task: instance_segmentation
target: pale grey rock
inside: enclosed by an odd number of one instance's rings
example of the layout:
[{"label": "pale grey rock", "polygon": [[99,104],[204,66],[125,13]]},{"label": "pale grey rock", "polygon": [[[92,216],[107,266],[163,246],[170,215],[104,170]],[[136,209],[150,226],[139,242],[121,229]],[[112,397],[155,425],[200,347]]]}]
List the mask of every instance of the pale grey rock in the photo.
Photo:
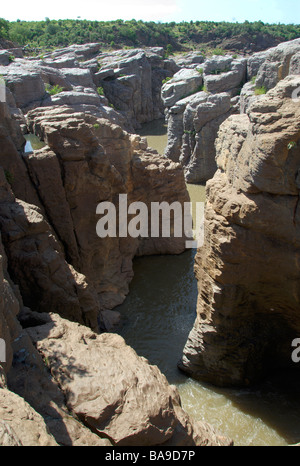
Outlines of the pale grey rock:
[{"label": "pale grey rock", "polygon": [[296,53],[295,53],[292,58],[290,62],[289,73],[289,74],[294,75],[299,75],[300,73],[300,51]]},{"label": "pale grey rock", "polygon": [[74,56],[67,55],[67,56],[60,57],[55,59],[47,59],[43,60],[46,66],[47,66],[59,69],[66,68],[74,68],[78,66],[79,66],[79,62],[77,60]]},{"label": "pale grey rock", "polygon": [[9,57],[11,56],[7,50],[0,50],[0,64],[1,66],[5,66],[9,65],[10,61]]},{"label": "pale grey rock", "polygon": [[171,107],[178,101],[194,93],[200,88],[203,83],[203,79],[201,74],[197,71],[192,69],[182,69],[177,72],[169,81],[162,86],[161,93],[162,99],[164,103],[165,107]]},{"label": "pale grey rock", "polygon": [[[103,101],[97,92],[89,88],[75,87],[70,91],[61,92],[51,97],[51,101],[53,105],[61,105],[59,106],[66,105],[71,106],[84,104],[85,105],[92,105],[98,107],[103,103]],[[108,101],[106,99],[105,103],[108,105]]]},{"label": "pale grey rock", "polygon": [[247,110],[250,104],[260,96],[255,96],[255,86],[256,85],[251,82],[246,82],[241,91],[240,98],[240,113],[246,113]]},{"label": "pale grey rock", "polygon": [[[293,59],[294,55],[298,54],[300,50],[300,39],[296,39],[288,42],[284,42],[275,47],[270,49],[267,58],[260,67],[257,75],[256,84],[257,87],[264,87],[268,90],[276,86],[276,84],[290,74],[290,64]],[[293,61],[293,65],[294,69],[298,69],[295,64],[295,61]]]},{"label": "pale grey rock", "polygon": [[247,58],[247,76],[248,80],[250,80],[255,77],[255,79],[257,75],[260,67],[262,65],[269,55],[272,49],[268,49],[268,50],[260,52],[255,53]]},{"label": "pale grey rock", "polygon": [[220,124],[234,111],[231,102],[231,96],[227,93],[212,95],[206,94],[203,100],[194,108],[189,104],[184,113],[184,136],[183,136],[180,160],[184,167],[186,181],[190,183],[204,183],[213,176],[217,168],[215,157],[215,140],[217,136]]},{"label": "pale grey rock", "polygon": [[163,79],[173,74],[176,67],[175,63],[169,60],[163,60],[163,48],[151,48],[144,50],[140,49],[128,50],[123,50],[99,55],[98,62],[100,69],[94,75],[94,81],[97,87],[103,87],[105,95],[117,111],[122,114],[129,123],[126,129],[131,131],[130,127],[133,128],[139,128],[142,123],[155,120],[163,117],[163,106],[160,94]]},{"label": "pale grey rock", "polygon": [[231,69],[231,65],[233,58],[229,55],[225,56],[219,55],[215,55],[211,57],[207,59],[206,59],[201,68],[203,68],[203,73],[208,75],[210,74],[214,74],[217,72],[225,72]]},{"label": "pale grey rock", "polygon": [[47,96],[43,80],[39,72],[29,67],[23,66],[23,61],[18,63],[14,63],[7,67],[0,67],[0,73],[5,79],[7,86],[13,94],[17,107],[26,112],[33,107],[42,105]]},{"label": "pale grey rock", "polygon": [[175,63],[181,68],[194,68],[198,66],[196,65],[202,64],[205,60],[205,58],[201,52],[192,52],[182,55],[180,55],[174,58]]},{"label": "pale grey rock", "polygon": [[179,161],[182,165],[184,169],[186,181],[192,183],[202,183],[211,178],[216,171],[215,152],[214,142],[218,131],[219,126],[229,115],[237,110],[237,104],[233,105],[230,94],[226,93],[216,94],[211,94],[202,91],[177,102],[174,106],[170,108],[167,114],[168,124],[168,143],[165,151],[165,155],[175,161]]},{"label": "pale grey rock", "polygon": [[84,61],[90,59],[94,56],[100,53],[100,43],[89,43],[87,44],[82,44],[80,45],[76,44],[63,48],[57,49],[48,54],[44,54],[44,60],[65,60],[66,58],[71,59],[83,60]]},{"label": "pale grey rock", "polygon": [[204,77],[204,85],[207,91],[213,93],[230,92],[233,94],[241,88],[246,76],[247,59],[241,59],[239,60],[232,60],[229,66],[229,70],[225,67],[226,59],[224,62],[220,62],[224,67],[226,71],[222,71],[222,68],[219,69],[219,74],[214,75],[210,74],[206,71]]},{"label": "pale grey rock", "polygon": [[64,77],[74,86],[82,86],[86,88],[95,88],[92,75],[89,69],[75,68],[61,68],[60,70]]}]

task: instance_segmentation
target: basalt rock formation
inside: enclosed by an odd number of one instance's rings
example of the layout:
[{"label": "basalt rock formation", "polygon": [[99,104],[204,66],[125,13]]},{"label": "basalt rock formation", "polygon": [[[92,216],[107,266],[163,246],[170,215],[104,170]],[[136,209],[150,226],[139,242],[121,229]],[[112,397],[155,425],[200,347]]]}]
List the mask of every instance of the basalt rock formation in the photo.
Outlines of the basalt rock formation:
[{"label": "basalt rock formation", "polygon": [[300,88],[300,77],[291,75],[280,81],[276,87],[250,104],[245,114],[231,116],[221,125],[216,144],[218,170],[212,179],[207,182],[204,243],[196,254],[195,271],[198,282],[197,318],[187,341],[179,367],[192,376],[219,385],[246,385],[259,379],[266,371],[294,366],[291,357],[291,343],[300,333],[299,303],[300,213],[299,209],[300,119],[299,101],[292,98],[294,91]]}]

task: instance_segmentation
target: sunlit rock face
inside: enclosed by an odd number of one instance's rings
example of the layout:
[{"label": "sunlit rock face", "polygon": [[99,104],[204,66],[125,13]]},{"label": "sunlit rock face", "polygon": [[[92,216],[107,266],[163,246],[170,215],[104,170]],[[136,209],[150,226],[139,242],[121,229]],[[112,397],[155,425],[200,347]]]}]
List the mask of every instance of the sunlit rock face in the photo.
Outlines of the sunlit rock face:
[{"label": "sunlit rock face", "polygon": [[300,218],[299,214],[300,112],[299,102],[292,99],[293,92],[300,86],[300,76],[288,76],[274,88],[251,104],[246,114],[232,116],[221,125],[216,145],[218,170],[212,179],[207,183],[205,217],[205,234],[204,245],[199,249],[196,257],[195,270],[198,281],[198,295],[197,318],[187,341],[179,367],[195,378],[204,379],[219,385],[247,385],[271,369],[293,366],[291,355],[291,342],[300,332],[299,300]]},{"label": "sunlit rock face", "polygon": [[162,88],[162,97],[165,107],[165,112],[168,125],[168,140],[165,155],[175,161],[180,161],[184,169],[186,182],[191,183],[204,183],[213,176],[217,168],[215,158],[215,141],[220,124],[234,113],[238,113],[237,97],[245,80],[247,59],[234,59],[230,56],[215,56],[192,68],[180,69]]}]

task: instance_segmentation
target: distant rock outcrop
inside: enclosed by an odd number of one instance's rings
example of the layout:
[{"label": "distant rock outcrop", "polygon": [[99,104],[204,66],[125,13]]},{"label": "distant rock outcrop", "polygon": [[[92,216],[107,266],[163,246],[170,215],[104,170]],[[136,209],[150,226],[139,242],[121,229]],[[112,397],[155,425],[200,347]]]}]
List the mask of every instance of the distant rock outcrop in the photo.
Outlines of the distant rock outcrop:
[{"label": "distant rock outcrop", "polygon": [[213,178],[207,182],[205,217],[205,234],[204,243],[197,253],[195,267],[199,290],[196,321],[187,341],[179,367],[194,377],[220,385],[246,385],[258,379],[269,369],[294,366],[291,359],[291,342],[300,332],[299,303],[300,218],[299,214],[300,114],[299,101],[292,99],[293,91],[300,88],[300,77],[290,76],[278,83],[276,87],[252,103],[245,114],[231,116],[221,126],[216,144],[218,169]]},{"label": "distant rock outcrop", "polygon": [[9,59],[9,53],[1,52],[0,61],[0,74],[5,79],[7,87],[11,92],[15,103],[9,106],[18,109],[24,114],[33,109],[41,106],[60,105],[69,105],[76,111],[82,111],[112,120],[127,130],[132,132],[142,124],[156,119],[163,118],[164,107],[161,99],[161,91],[162,81],[179,70],[179,66],[170,58],[164,58],[164,48],[154,47],[145,49],[121,50],[108,53],[101,52],[99,43],[94,44],[76,45],[56,50],[51,53],[45,53],[42,57]]},{"label": "distant rock outcrop", "polygon": [[75,113],[70,106],[39,108],[27,113],[24,124],[46,142],[44,149],[24,154],[24,139],[17,121],[13,119],[5,103],[0,103],[0,222],[1,230],[0,253],[0,338],[5,344],[5,359],[1,345],[0,380],[0,444],[27,446],[63,445],[67,446],[156,445],[172,446],[231,445],[232,441],[220,435],[208,424],[194,421],[183,411],[178,392],[155,367],[139,356],[118,335],[108,333],[105,323],[109,321],[108,310],[124,300],[132,274],[132,260],[134,255],[162,253],[181,253],[185,248],[185,237],[117,237],[99,238],[96,233],[96,206],[103,200],[110,201],[119,208],[118,194],[128,194],[128,203],[142,201],[149,206],[152,201],[189,201],[181,166],[148,149],[146,142],[138,136],[127,133],[119,126],[88,113]]},{"label": "distant rock outcrop", "polygon": [[238,111],[236,96],[241,88],[246,76],[246,59],[234,59],[230,56],[215,56],[192,68],[183,69],[176,73],[173,78],[162,86],[162,99],[166,108],[165,112],[168,125],[168,141],[165,155],[175,161],[180,161],[184,168],[186,181],[190,183],[204,183],[213,176],[216,170],[215,153],[214,144],[220,124],[232,114]]},{"label": "distant rock outcrop", "polygon": [[[270,49],[256,53],[246,58],[240,57],[234,58],[230,55],[213,56],[198,64],[181,61],[186,68],[179,71],[162,88],[162,97],[165,107],[165,112],[168,125],[168,142],[165,155],[173,160],[180,161],[184,167],[186,182],[191,183],[204,183],[212,177],[217,170],[216,159],[215,142],[220,124],[232,114],[245,113],[249,105],[287,76],[300,73],[299,63],[300,45],[300,38],[279,45]],[[200,89],[208,94],[206,99],[201,95]],[[203,125],[199,125],[199,121],[203,121]]]}]

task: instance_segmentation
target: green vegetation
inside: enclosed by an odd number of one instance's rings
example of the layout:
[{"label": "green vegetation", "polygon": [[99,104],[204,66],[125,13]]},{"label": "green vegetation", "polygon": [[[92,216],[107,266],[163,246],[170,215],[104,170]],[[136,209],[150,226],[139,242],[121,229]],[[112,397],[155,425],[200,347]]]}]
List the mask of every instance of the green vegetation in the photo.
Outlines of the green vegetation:
[{"label": "green vegetation", "polygon": [[101,96],[105,95],[104,94],[104,90],[103,87],[98,87],[97,89],[97,93]]},{"label": "green vegetation", "polygon": [[121,19],[113,21],[71,20],[51,20],[47,18],[43,21],[26,21],[18,20],[12,23],[0,18],[0,38],[8,39],[23,46],[27,45],[32,48],[50,49],[75,44],[82,44],[90,42],[99,42],[104,47],[114,47],[163,46],[167,56],[172,54],[176,51],[192,49],[196,47],[205,49],[205,45],[213,42],[216,44],[213,53],[222,55],[226,53],[222,47],[222,40],[239,37],[244,37],[254,44],[259,44],[264,40],[273,39],[279,41],[291,40],[300,37],[300,25],[266,24],[261,21],[238,23],[217,22],[209,21],[194,21],[177,23],[173,22],[166,23],[146,22],[133,20],[125,21]]},{"label": "green vegetation", "polygon": [[212,50],[212,54],[215,55],[219,55],[224,56],[226,53],[226,51],[221,48],[216,48]]},{"label": "green vegetation", "polygon": [[166,77],[166,78],[162,80],[162,84],[164,84],[171,80],[173,78],[171,77]]},{"label": "green vegetation", "polygon": [[51,95],[55,95],[63,91],[63,88],[61,86],[57,85],[51,86],[50,84],[46,84],[45,87],[46,91]]},{"label": "green vegetation", "polygon": [[289,142],[287,146],[288,150],[290,150],[298,145],[297,144],[295,141],[290,141],[292,142]]},{"label": "green vegetation", "polygon": [[257,95],[261,95],[266,94],[267,90],[265,86],[261,86],[263,87],[256,87],[254,92],[256,96]]}]

